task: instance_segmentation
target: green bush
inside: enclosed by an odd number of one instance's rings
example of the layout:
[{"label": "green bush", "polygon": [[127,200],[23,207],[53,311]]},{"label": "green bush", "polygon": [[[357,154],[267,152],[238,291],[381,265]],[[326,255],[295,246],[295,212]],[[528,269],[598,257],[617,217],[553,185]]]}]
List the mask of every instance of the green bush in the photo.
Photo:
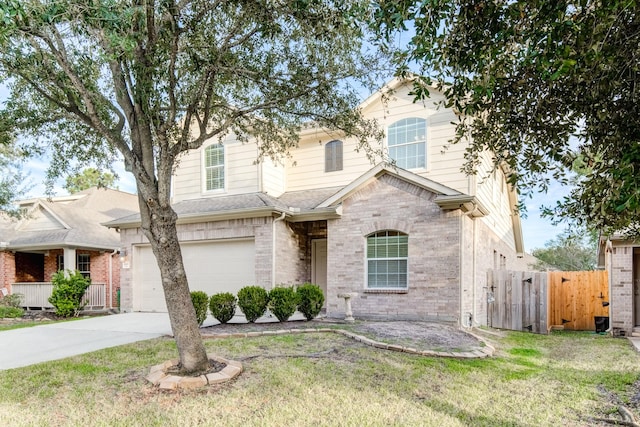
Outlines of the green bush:
[{"label": "green bush", "polygon": [[208,296],[205,292],[201,291],[194,291],[190,293],[192,302],[196,313],[196,317],[199,325],[201,326],[204,322],[206,320],[209,300]]},{"label": "green bush", "polygon": [[14,307],[10,306],[0,305],[0,318],[15,318],[20,317],[23,315],[24,311],[22,308],[18,307]]},{"label": "green bush", "polygon": [[18,293],[14,294],[11,294],[3,296],[5,297],[0,298],[0,306],[8,307],[19,308],[22,306],[22,294],[16,294]]},{"label": "green bush", "polygon": [[298,286],[296,292],[299,299],[298,306],[298,310],[304,315],[307,320],[311,320],[317,316],[320,312],[324,302],[324,296],[322,291],[318,285],[309,283],[305,283]]},{"label": "green bush", "polygon": [[253,323],[265,313],[268,303],[268,293],[264,288],[257,286],[248,286],[241,289],[238,293],[238,304],[249,323]]},{"label": "green bush", "polygon": [[298,296],[292,287],[276,287],[269,292],[269,303],[268,305],[270,310],[280,322],[284,322],[288,320],[295,311],[298,304]]},{"label": "green bush", "polygon": [[232,293],[219,293],[212,295],[209,303],[209,307],[213,317],[217,319],[222,324],[224,324],[231,320],[235,314],[237,299]]},{"label": "green bush", "polygon": [[88,278],[83,277],[79,271],[71,272],[69,269],[67,278],[63,271],[59,271],[52,276],[53,289],[52,294],[48,301],[54,306],[56,315],[63,317],[77,316],[79,312],[84,306],[81,301],[92,280]]}]

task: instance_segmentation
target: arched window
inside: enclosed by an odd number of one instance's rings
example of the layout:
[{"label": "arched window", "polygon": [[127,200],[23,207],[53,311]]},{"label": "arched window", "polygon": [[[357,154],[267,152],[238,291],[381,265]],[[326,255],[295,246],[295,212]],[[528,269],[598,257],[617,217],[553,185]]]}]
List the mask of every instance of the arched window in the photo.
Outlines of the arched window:
[{"label": "arched window", "polygon": [[325,145],[325,172],[339,171],[343,169],[343,145],[342,141],[338,140],[334,140],[329,142]]},{"label": "arched window", "polygon": [[205,190],[208,191],[224,189],[224,147],[219,144],[214,144],[207,147],[204,152],[205,186]]},{"label": "arched window", "polygon": [[406,289],[408,286],[408,235],[397,231],[387,230],[377,232],[367,237],[367,288],[374,289]]},{"label": "arched window", "polygon": [[388,129],[388,146],[390,158],[395,160],[397,166],[406,169],[422,169],[426,168],[426,120],[419,118],[407,118],[394,123]]}]

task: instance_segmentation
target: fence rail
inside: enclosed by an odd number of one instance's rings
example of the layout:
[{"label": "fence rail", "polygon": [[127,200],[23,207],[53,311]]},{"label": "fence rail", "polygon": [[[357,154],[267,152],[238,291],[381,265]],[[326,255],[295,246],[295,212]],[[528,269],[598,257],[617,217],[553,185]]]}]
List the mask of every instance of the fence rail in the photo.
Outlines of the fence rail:
[{"label": "fence rail", "polygon": [[[51,282],[25,282],[21,283],[12,283],[12,293],[22,295],[22,306],[29,308],[53,308],[52,304],[47,300],[52,295],[53,286]],[[82,301],[85,305],[85,309],[101,309],[106,308],[106,284],[98,283],[92,283],[86,291]]]}]

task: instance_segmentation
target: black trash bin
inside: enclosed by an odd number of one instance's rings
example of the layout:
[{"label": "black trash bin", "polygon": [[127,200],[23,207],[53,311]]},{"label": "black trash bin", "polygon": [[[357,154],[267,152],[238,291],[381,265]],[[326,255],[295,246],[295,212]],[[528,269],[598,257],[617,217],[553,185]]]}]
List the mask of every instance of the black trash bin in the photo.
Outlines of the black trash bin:
[{"label": "black trash bin", "polygon": [[595,328],[595,332],[598,333],[606,332],[609,328],[609,317],[607,316],[594,316]]}]

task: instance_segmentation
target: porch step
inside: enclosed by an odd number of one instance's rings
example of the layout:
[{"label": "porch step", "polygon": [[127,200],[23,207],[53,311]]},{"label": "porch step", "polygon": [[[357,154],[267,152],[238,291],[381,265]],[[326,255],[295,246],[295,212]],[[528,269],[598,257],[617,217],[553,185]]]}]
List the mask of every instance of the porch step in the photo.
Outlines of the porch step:
[{"label": "porch step", "polygon": [[633,328],[631,335],[633,337],[640,337],[640,326],[637,326]]}]

